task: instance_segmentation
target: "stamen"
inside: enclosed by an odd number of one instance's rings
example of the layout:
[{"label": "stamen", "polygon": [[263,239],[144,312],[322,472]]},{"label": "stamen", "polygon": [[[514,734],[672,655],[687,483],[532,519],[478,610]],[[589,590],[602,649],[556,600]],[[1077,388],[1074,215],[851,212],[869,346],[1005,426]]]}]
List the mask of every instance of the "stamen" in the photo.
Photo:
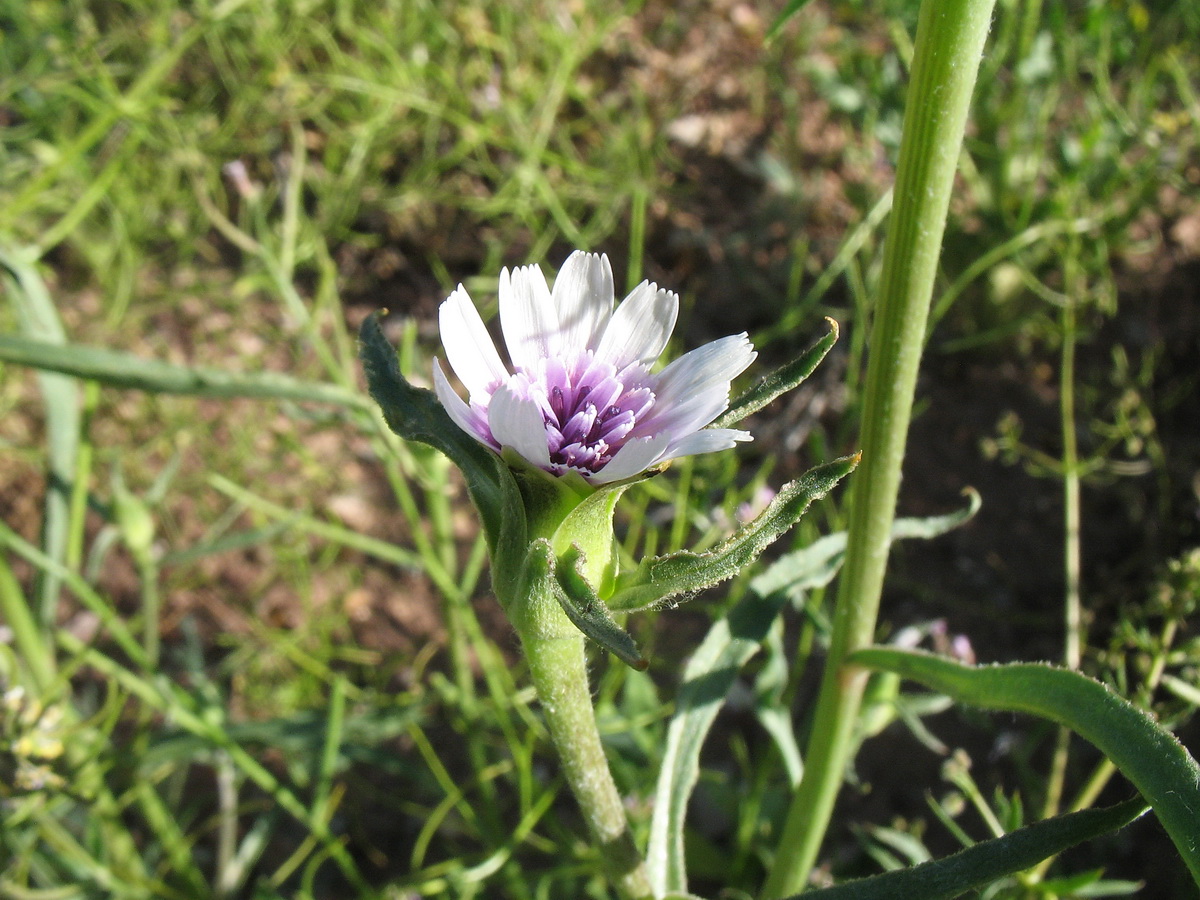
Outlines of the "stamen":
[{"label": "stamen", "polygon": [[522,388],[526,396],[537,398],[543,411],[548,453],[554,471],[577,470],[588,476],[598,473],[623,446],[625,438],[632,432],[639,416],[653,405],[653,393],[641,385],[648,374],[641,365],[626,366],[618,379],[612,365],[588,352],[573,360],[549,359],[533,373],[524,373]]}]

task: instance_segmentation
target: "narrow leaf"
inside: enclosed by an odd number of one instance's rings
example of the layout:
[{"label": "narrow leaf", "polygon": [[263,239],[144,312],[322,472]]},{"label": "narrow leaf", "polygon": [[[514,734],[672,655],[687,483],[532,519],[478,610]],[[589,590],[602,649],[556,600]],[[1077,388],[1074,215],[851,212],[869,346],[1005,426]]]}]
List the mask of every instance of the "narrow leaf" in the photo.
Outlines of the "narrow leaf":
[{"label": "narrow leaf", "polygon": [[[808,546],[782,556],[751,581],[751,589],[763,594],[781,591],[809,590],[828,585],[842,565],[847,541],[847,532],[838,532],[818,539]],[[942,535],[970,520],[981,507],[980,495],[973,489],[968,488],[964,493],[969,501],[965,508],[949,514],[921,518],[911,517],[898,519],[893,522],[891,533],[892,541],[912,538],[931,539]]]},{"label": "narrow leaf", "polygon": [[789,661],[791,654],[784,646],[783,621],[777,616],[761,645],[765,654],[765,660],[754,681],[755,715],[762,727],[773,740],[783,760],[789,783],[795,788],[803,776],[803,757],[795,734],[791,707],[784,699],[789,683]]},{"label": "narrow leaf", "polygon": [[1200,767],[1175,736],[1106,686],[1078,673],[1041,664],[1018,664],[972,667],[924,653],[876,647],[860,651],[850,658],[856,664],[889,671],[921,683],[960,702],[990,710],[1032,713],[1070,728],[1105,754],[1141,793],[1154,810],[1198,884],[1200,880],[1200,828]]},{"label": "narrow leaf", "polygon": [[788,4],[775,20],[769,28],[765,37],[765,41],[771,41],[791,18],[810,2],[810,0],[789,0]]},{"label": "narrow leaf", "polygon": [[46,340],[0,334],[0,361],[32,367],[110,386],[159,393],[224,398],[237,397],[323,403],[354,409],[368,409],[366,398],[333,384],[301,381],[278,372],[237,373],[215,368],[182,366],[105,348],[76,344],[57,344]]},{"label": "narrow leaf", "polygon": [[794,389],[810,376],[836,342],[839,335],[839,327],[833,319],[825,318],[831,331],[819,340],[794,360],[765,375],[752,387],[733,401],[729,409],[709,426],[713,428],[728,428],[761,409],[781,395]]},{"label": "narrow leaf", "polygon": [[621,579],[609,604],[611,608],[624,611],[642,609],[684,594],[691,594],[729,579],[760,555],[762,551],[801,518],[813,500],[821,498],[857,466],[859,456],[839,459],[812,469],[800,478],[784,486],[763,513],[710,551],[703,553],[684,551],[645,561],[635,572]]},{"label": "narrow leaf", "polygon": [[949,900],[1031,867],[1041,861],[1075,845],[1119,829],[1141,816],[1147,807],[1140,797],[1111,807],[1082,811],[1035,823],[998,838],[979,843],[952,856],[884,874],[798,895],[793,900],[910,900]]}]

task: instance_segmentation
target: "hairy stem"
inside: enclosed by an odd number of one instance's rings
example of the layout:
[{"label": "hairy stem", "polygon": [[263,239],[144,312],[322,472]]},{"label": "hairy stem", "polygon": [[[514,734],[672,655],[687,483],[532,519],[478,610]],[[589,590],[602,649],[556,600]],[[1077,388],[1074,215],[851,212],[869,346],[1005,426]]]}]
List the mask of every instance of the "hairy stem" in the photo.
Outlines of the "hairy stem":
[{"label": "hairy stem", "polygon": [[[584,635],[572,623],[555,596],[554,574],[534,564],[536,553],[527,556],[523,574],[496,583],[515,585],[515,597],[500,597],[521,640],[549,732],[560,759],[563,774],[582,811],[608,873],[623,900],[649,900],[653,895],[645,863],[633,840],[623,802],[610,771],[597,726],[587,672]],[[593,585],[603,585],[613,555],[612,514],[619,492],[579,504],[558,496],[526,497],[527,509],[534,533],[556,535],[558,554],[572,547],[582,552],[580,574]]]},{"label": "hairy stem", "polygon": [[583,636],[567,621],[566,626],[573,633],[550,636],[522,633],[522,641],[531,674],[553,742],[559,754],[564,776],[583,812],[610,875],[625,899],[638,900],[652,896],[649,878],[640,854],[633,841],[622,800],[611,775],[596,723],[589,689]]},{"label": "hairy stem", "polygon": [[846,656],[873,641],[907,432],[942,236],[970,100],[995,0],[926,0],[921,8],[884,267],[866,380],[861,468],[852,492],[848,548],[835,608],[833,636],[808,747],[805,776],[791,804],[772,869],[763,892],[766,898],[781,898],[802,890],[822,843],[850,755],[866,672],[845,665]]}]

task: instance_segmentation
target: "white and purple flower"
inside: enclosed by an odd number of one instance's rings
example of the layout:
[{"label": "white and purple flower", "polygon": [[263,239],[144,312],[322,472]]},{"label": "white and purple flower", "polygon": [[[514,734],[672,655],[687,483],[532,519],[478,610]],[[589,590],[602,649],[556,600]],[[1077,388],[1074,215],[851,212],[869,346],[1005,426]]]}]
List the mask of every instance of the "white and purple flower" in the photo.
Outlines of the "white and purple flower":
[{"label": "white and purple flower", "polygon": [[440,401],[456,425],[496,452],[508,447],[537,467],[559,476],[575,471],[594,486],[629,478],[674,458],[730,448],[752,437],[745,431],[706,427],[729,406],[730,382],[757,357],[745,333],[722,338],[687,353],[658,372],[651,371],[672,333],[678,312],[678,295],[643,281],[615,310],[612,269],[606,256],[576,251],[566,260],[551,290],[537,265],[502,271],[499,284],[499,314],[512,371],[504,364],[471,299],[460,284],[439,310],[441,337],[450,365],[470,394],[466,404],[451,387],[438,361],[434,361],[434,384]]}]

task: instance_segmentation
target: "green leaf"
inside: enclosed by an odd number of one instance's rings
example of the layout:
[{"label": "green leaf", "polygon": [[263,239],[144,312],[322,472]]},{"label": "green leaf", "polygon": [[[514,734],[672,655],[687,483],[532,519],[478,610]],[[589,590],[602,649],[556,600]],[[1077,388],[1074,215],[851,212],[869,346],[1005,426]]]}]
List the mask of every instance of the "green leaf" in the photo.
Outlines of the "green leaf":
[{"label": "green leaf", "polygon": [[[77,455],[81,437],[82,420],[79,386],[73,379],[39,371],[38,380],[45,410],[48,448],[45,508],[41,539],[47,557],[59,563],[65,562],[70,538],[71,495],[76,476]],[[20,328],[28,340],[36,340],[60,352],[68,352],[65,332],[53,300],[37,268],[37,253],[33,248],[0,246],[0,264],[5,274],[3,282],[12,301]],[[62,583],[58,576],[43,571],[39,579],[37,620],[42,628],[49,628],[56,620],[56,610]]]},{"label": "green leaf", "polygon": [[802,754],[795,733],[791,707],[784,699],[789,683],[789,661],[793,652],[784,646],[783,620],[776,616],[762,644],[766,658],[754,681],[755,715],[762,727],[773,740],[783,760],[788,779],[793,788],[799,784],[803,773]]},{"label": "green leaf", "polygon": [[303,381],[283,374],[270,372],[238,373],[213,368],[180,366],[115,350],[79,344],[57,344],[46,340],[0,334],[0,361],[32,367],[110,386],[158,393],[223,398],[237,397],[323,403],[351,409],[369,409],[366,398],[333,384]]},{"label": "green leaf", "polygon": [[762,551],[800,518],[813,500],[821,498],[857,466],[859,457],[854,455],[819,466],[782,488],[763,513],[713,549],[704,553],[684,551],[644,561],[635,572],[618,580],[617,590],[608,604],[614,609],[624,611],[642,609],[659,604],[670,598],[693,593],[731,578],[760,555]]},{"label": "green leaf", "polygon": [[585,635],[638,671],[644,671],[649,663],[641,654],[631,636],[616,623],[605,605],[596,594],[582,570],[585,562],[583,554],[576,547],[569,550],[556,564],[552,547],[546,539],[538,539],[531,545],[528,570],[531,580],[545,579],[549,584],[550,591],[572,623]]},{"label": "green leaf", "polygon": [[[827,586],[842,566],[847,540],[847,532],[838,532],[818,539],[808,546],[782,556],[751,581],[751,589],[761,594],[783,591],[791,593]],[[946,533],[970,520],[981,507],[980,495],[972,488],[963,492],[968,497],[968,505],[964,509],[941,516],[900,518],[893,522],[891,536],[892,541],[911,538],[932,539]]]},{"label": "green leaf", "polygon": [[[223,722],[221,728],[232,743],[274,749],[290,761],[302,760],[308,771],[314,770],[328,732],[328,712],[319,709],[302,711],[289,715],[261,721]],[[394,769],[399,763],[387,744],[407,729],[419,717],[420,711],[417,707],[384,707],[379,709],[370,708],[345,716],[343,738],[337,748],[336,770],[340,771],[353,764],[372,766],[386,770]],[[193,730],[172,727],[154,738],[138,761],[141,772],[152,772],[157,766],[193,761],[211,746],[211,740]]]},{"label": "green leaf", "polygon": [[771,41],[791,18],[799,12],[811,0],[789,0],[788,4],[775,20],[769,28],[765,37],[765,41]]},{"label": "green leaf", "polygon": [[728,428],[767,405],[779,396],[796,388],[813,372],[836,342],[839,335],[839,327],[833,319],[825,318],[831,331],[798,357],[764,376],[752,387],[733,401],[728,410],[707,427],[716,428]]},{"label": "green leaf", "polygon": [[1029,825],[1001,837],[982,842],[948,857],[880,875],[798,895],[793,900],[928,900],[949,900],[1031,867],[1041,861],[1070,847],[1121,828],[1144,813],[1147,808],[1139,797],[1108,808],[1081,811]]},{"label": "green leaf", "polygon": [[561,558],[582,551],[581,572],[590,583],[595,594],[603,599],[612,594],[617,574],[618,558],[613,529],[613,519],[616,505],[629,484],[604,485],[576,505],[564,519],[552,537],[552,545]]},{"label": "green leaf", "polygon": [[924,653],[876,647],[859,651],[850,658],[855,664],[888,671],[919,682],[962,703],[992,710],[1031,713],[1068,727],[1099,748],[1140,791],[1172,839],[1195,880],[1200,884],[1200,843],[1197,838],[1200,815],[1200,767],[1179,741],[1142,711],[1104,685],[1078,673],[1041,664],[1018,664],[972,667]]},{"label": "green leaf", "polygon": [[1081,898],[1127,896],[1139,893],[1144,886],[1141,882],[1122,880],[1103,880],[1103,868],[1055,878],[1045,879],[1028,888],[1036,895],[1056,900],[1061,897]]},{"label": "green leaf", "polygon": [[360,353],[370,393],[381,408],[388,426],[403,439],[427,444],[442,452],[456,464],[464,475],[470,495],[479,512],[498,573],[503,577],[517,566],[526,549],[524,506],[516,483],[506,464],[495,454],[461,429],[454,423],[431,391],[414,387],[401,374],[395,350],[384,336],[377,313],[367,317],[360,330]]}]

